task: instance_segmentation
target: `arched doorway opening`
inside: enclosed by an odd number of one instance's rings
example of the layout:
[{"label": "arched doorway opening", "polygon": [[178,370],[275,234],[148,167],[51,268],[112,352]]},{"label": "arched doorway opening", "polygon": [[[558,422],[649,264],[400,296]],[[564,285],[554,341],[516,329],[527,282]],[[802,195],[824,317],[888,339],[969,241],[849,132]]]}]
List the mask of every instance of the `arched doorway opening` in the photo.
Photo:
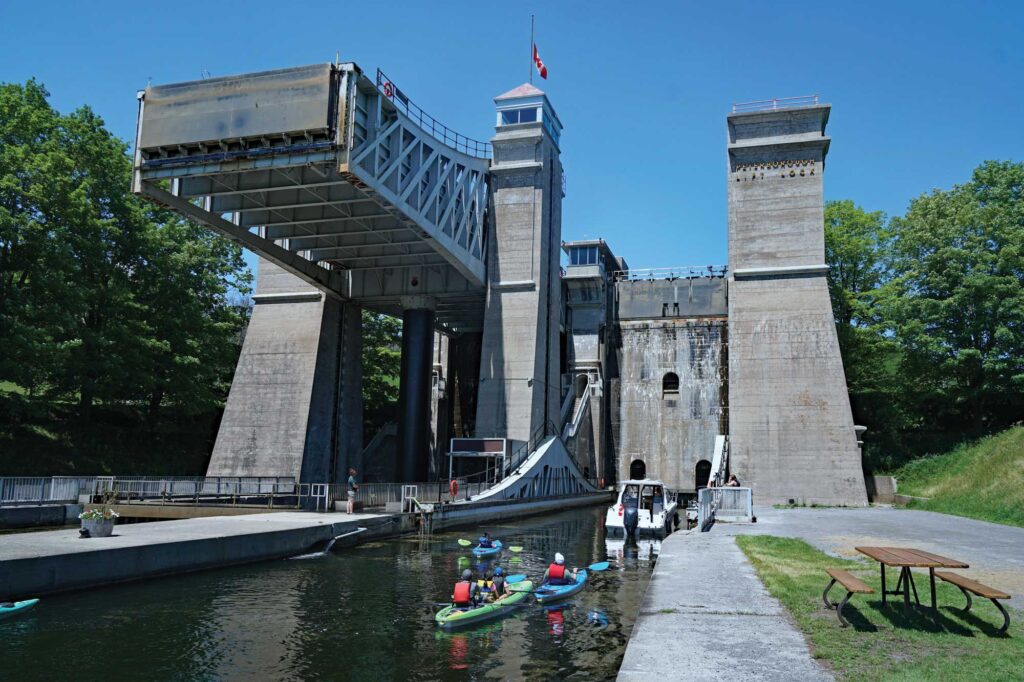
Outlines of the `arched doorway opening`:
[{"label": "arched doorway opening", "polygon": [[695,471],[695,489],[699,489],[707,487],[711,472],[712,463],[706,460],[701,460],[696,464]]},{"label": "arched doorway opening", "polygon": [[641,480],[646,478],[646,466],[643,460],[635,459],[630,463],[630,479],[635,480]]},{"label": "arched doorway opening", "polygon": [[664,374],[662,386],[662,395],[663,399],[676,398],[679,394],[679,376],[673,372]]}]

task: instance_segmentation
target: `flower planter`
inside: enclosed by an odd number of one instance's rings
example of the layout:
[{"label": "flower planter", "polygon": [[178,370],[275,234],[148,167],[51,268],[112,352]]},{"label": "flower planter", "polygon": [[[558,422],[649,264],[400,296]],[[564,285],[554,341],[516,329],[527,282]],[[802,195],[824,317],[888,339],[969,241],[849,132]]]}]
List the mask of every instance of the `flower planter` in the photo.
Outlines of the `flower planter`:
[{"label": "flower planter", "polygon": [[111,536],[115,523],[114,519],[93,520],[85,519],[81,519],[81,527],[89,531],[89,537],[107,537]]}]

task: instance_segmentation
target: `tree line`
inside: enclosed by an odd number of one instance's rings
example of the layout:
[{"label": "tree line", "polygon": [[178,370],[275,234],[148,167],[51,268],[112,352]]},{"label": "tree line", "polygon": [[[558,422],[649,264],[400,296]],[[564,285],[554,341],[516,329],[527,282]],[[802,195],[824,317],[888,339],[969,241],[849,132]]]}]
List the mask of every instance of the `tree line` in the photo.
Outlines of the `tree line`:
[{"label": "tree line", "polygon": [[[55,441],[67,437],[69,452],[82,454],[113,409],[122,423],[141,419],[150,432],[158,430],[165,410],[178,419],[211,414],[223,401],[237,358],[240,337],[247,318],[250,277],[238,246],[130,194],[131,162],[126,144],[107,131],[101,118],[86,106],[65,115],[52,108],[43,85],[31,80],[24,84],[0,84],[0,340],[0,447],[14,448],[24,428]],[[67,434],[57,425],[77,421],[77,427]],[[33,453],[7,453],[10,457],[31,458]]]},{"label": "tree line", "polygon": [[[201,475],[205,470],[237,360],[249,314],[252,277],[239,246],[164,209],[136,198],[130,191],[132,164],[127,144],[106,130],[103,120],[86,106],[65,115],[51,107],[45,87],[33,80],[23,84],[0,84],[0,442],[0,474],[120,473]],[[364,311],[364,409],[369,436],[394,416],[400,357],[400,320]]]},{"label": "tree line", "polygon": [[945,450],[957,442],[1000,430],[1020,420],[1024,414],[1024,163],[988,161],[975,168],[969,181],[948,190],[935,190],[911,200],[905,215],[891,218],[878,211],[867,211],[849,200],[828,202],[825,209],[825,238],[830,294],[856,422],[868,426],[865,457],[868,469],[889,470],[918,455]]}]

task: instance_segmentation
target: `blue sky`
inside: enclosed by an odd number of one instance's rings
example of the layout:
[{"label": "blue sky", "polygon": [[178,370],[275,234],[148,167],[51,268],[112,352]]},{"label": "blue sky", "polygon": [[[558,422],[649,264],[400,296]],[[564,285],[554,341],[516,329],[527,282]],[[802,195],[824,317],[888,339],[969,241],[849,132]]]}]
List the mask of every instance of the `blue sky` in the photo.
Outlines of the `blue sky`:
[{"label": "blue sky", "polygon": [[487,140],[493,132],[493,97],[525,81],[529,64],[529,14],[537,14],[537,41],[550,78],[539,85],[548,93],[565,126],[562,142],[568,187],[563,216],[563,239],[603,237],[635,267],[726,263],[725,116],[733,102],[817,93],[833,105],[829,128],[833,141],[824,182],[827,198],[852,198],[866,208],[898,215],[917,194],[968,180],[972,168],[985,159],[1024,159],[1024,3],[1018,2],[695,2],[424,3],[180,2],[41,3],[6,0],[0,13],[0,81],[22,81],[34,76],[46,84],[59,110],[88,104],[125,140],[134,135],[136,90],[147,84],[199,79],[204,70],[215,76],[333,60],[336,50],[371,73],[381,66],[415,102],[457,131]]}]

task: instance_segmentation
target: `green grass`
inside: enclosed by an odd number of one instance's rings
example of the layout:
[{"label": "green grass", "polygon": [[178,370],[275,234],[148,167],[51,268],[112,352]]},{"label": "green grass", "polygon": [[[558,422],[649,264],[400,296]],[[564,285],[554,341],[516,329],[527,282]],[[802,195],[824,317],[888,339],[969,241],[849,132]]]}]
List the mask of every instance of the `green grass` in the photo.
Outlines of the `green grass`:
[{"label": "green grass", "polygon": [[948,453],[917,459],[895,472],[899,493],[930,499],[913,501],[908,506],[1000,523],[1024,527],[1024,427],[1015,427],[985,439],[958,447]]},{"label": "green grass", "polygon": [[[1019,612],[1011,611],[1011,627],[1006,635],[995,632],[1003,619],[991,602],[975,597],[973,610],[967,614],[958,611],[965,601],[957,588],[940,582],[937,589],[939,614],[932,617],[930,609],[903,610],[902,600],[881,605],[879,569],[876,564],[834,558],[816,550],[802,540],[765,536],[738,536],[737,541],[770,593],[781,601],[808,640],[814,657],[832,669],[837,678],[844,680],[986,680],[1020,680],[1024,663],[1024,630]],[[843,612],[851,627],[841,628],[834,611],[825,608],[820,597],[829,580],[824,569],[837,566],[850,570],[876,590],[874,595],[854,595]],[[924,604],[928,601],[927,575],[915,573],[915,581]],[[887,570],[887,586],[892,590],[898,575]],[[845,595],[837,584],[829,595],[835,600]]]}]

